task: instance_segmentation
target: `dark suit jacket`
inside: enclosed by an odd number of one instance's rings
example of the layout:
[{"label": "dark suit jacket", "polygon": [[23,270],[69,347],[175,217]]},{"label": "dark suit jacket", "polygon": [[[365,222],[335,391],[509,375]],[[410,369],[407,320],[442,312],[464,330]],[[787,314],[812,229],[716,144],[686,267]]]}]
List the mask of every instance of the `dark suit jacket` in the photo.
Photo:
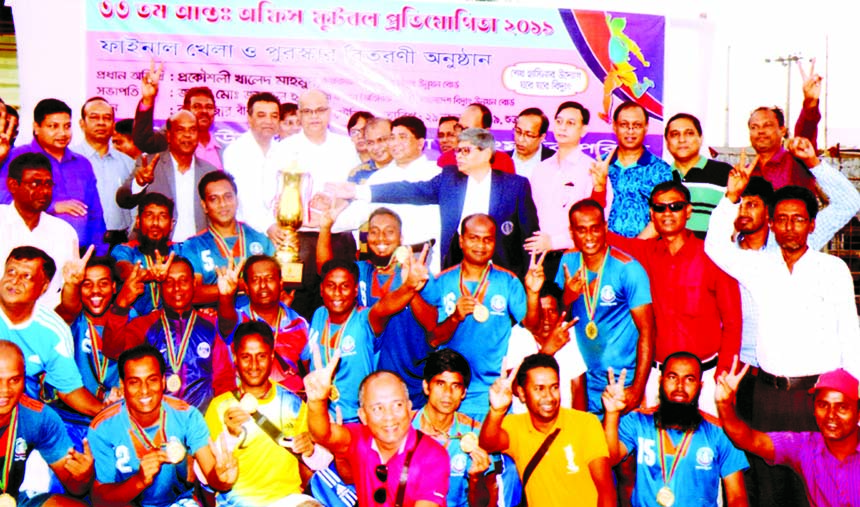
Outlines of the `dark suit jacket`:
[{"label": "dark suit jacket", "polygon": [[[517,175],[493,170],[490,196],[489,213],[497,222],[496,246],[493,261],[501,267],[506,268],[523,277],[528,268],[528,256],[523,247],[525,240],[539,230],[538,219],[528,180]],[[461,261],[457,235],[467,187],[467,177],[454,166],[448,166],[438,175],[428,182],[397,182],[370,186],[373,202],[408,204],[439,204],[441,219],[441,243],[442,265],[444,269]]]},{"label": "dark suit jacket", "polygon": [[[153,130],[153,119],[154,107],[144,111],[139,106],[136,110],[132,130],[132,139],[137,148],[146,153],[154,154],[159,153],[168,149],[168,145],[166,135],[164,129],[157,130]],[[223,146],[213,139],[219,159],[223,160]]]},{"label": "dark suit jacket", "polygon": [[[161,193],[176,202],[174,170],[172,158],[169,152],[165,151],[161,153],[155,168],[153,182],[137,194],[132,194],[132,185],[134,181],[134,174],[133,172],[116,192],[116,201],[119,206],[126,209],[131,209],[136,207],[141,196],[146,193],[151,192]],[[195,157],[195,191],[192,198],[195,203],[195,230],[199,231],[207,227],[207,219],[200,204],[200,200],[196,191],[196,186],[202,176],[209,172],[217,170],[213,165]]]},{"label": "dark suit jacket", "polygon": [[[541,161],[545,160],[553,156],[556,152],[556,151],[542,144],[541,145]],[[514,158],[514,150],[504,152],[510,155],[516,165],[516,161]]]}]

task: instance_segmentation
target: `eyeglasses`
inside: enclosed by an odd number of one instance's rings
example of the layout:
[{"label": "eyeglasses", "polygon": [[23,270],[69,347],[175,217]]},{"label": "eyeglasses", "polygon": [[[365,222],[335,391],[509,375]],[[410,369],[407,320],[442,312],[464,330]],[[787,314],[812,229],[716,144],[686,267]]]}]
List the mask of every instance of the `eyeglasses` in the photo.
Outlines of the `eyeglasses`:
[{"label": "eyeglasses", "polygon": [[353,127],[353,128],[349,130],[349,136],[354,138],[360,136],[364,135],[364,129],[362,128]]},{"label": "eyeglasses", "polygon": [[682,201],[675,201],[677,202],[665,203],[652,203],[650,206],[652,210],[656,213],[663,213],[668,209],[672,212],[678,212],[684,209],[689,203]]},{"label": "eyeglasses", "polygon": [[458,147],[454,149],[455,153],[459,155],[460,154],[466,156],[470,155],[473,149],[478,151],[482,150],[482,148],[476,147]]},{"label": "eyeglasses", "polygon": [[386,483],[388,476],[388,466],[380,464],[375,469],[375,474],[377,478],[382,484],[378,489],[374,491],[373,496],[374,501],[379,504],[384,504],[387,499],[387,494]]},{"label": "eyeglasses", "polygon": [[315,109],[303,108],[298,110],[300,114],[304,115],[313,116],[320,116],[324,114],[331,109],[328,107],[320,107]]},{"label": "eyeglasses", "polygon": [[639,131],[645,128],[645,124],[637,122],[633,123],[622,122],[617,124],[620,131]]},{"label": "eyeglasses", "polygon": [[536,134],[528,131],[524,131],[517,127],[514,129],[514,133],[515,137],[525,137],[526,139],[533,140],[540,138],[540,134]]},{"label": "eyeglasses", "polygon": [[800,216],[785,216],[781,215],[774,218],[773,221],[774,225],[781,227],[785,227],[790,223],[793,227],[798,225],[802,226],[809,222],[808,218]]}]

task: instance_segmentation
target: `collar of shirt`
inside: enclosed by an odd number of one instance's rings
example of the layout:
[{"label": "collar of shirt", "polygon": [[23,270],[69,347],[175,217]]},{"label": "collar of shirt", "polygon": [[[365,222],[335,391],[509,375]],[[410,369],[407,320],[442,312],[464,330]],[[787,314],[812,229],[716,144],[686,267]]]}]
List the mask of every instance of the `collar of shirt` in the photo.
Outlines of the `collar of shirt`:
[{"label": "collar of shirt", "polygon": [[33,151],[39,152],[47,156],[49,160],[53,163],[63,164],[71,161],[81,156],[71,150],[67,147],[64,150],[62,157],[59,161],[52,155],[45,150],[38,142],[38,140],[34,138],[31,144]]},{"label": "collar of shirt", "polygon": [[655,243],[655,252],[662,256],[681,256],[685,255],[685,250],[688,250],[695,241],[693,232],[686,228],[682,233],[684,237],[684,243],[680,249],[674,254],[669,253],[668,242],[660,235]]},{"label": "collar of shirt", "polygon": [[542,150],[542,145],[540,145],[536,151],[530,157],[526,158],[521,157],[515,149],[513,152],[513,157],[512,157],[515,161],[520,162],[527,163],[535,161],[535,160],[540,161],[541,154]]},{"label": "collar of shirt", "polygon": [[[407,445],[410,441],[414,441],[413,433],[417,434],[415,430],[410,426],[409,432],[407,433],[406,438],[404,438],[396,454],[399,455],[403,453]],[[380,463],[388,463],[382,457],[378,447],[376,439],[371,435],[371,443],[370,448],[376,452],[379,457]]]},{"label": "collar of shirt", "polygon": [[[708,160],[706,157],[699,155],[699,158],[695,164],[688,170],[687,175],[695,169],[703,170]],[[681,172],[674,160],[671,166],[672,171],[678,173],[680,176]],[[682,178],[686,178],[686,175],[682,175]]]},{"label": "collar of shirt", "polygon": [[193,155],[189,169],[184,173],[180,173],[178,169],[179,165],[172,153],[170,155],[174,173],[177,178],[180,178],[187,175],[189,172],[193,175],[196,171],[196,161],[197,157]]},{"label": "collar of shirt", "polygon": [[780,166],[784,161],[785,157],[789,155],[788,151],[781,147],[772,158],[762,165],[762,167]]},{"label": "collar of shirt", "polygon": [[638,166],[645,166],[649,165],[653,163],[653,159],[656,158],[647,148],[643,148],[643,153],[635,163],[629,166],[623,166],[619,161],[617,152],[613,154],[613,157],[610,165],[613,165],[619,168],[624,169],[631,167]]},{"label": "collar of shirt", "polygon": [[492,169],[486,175],[482,181],[478,181],[471,176],[467,176],[467,181],[464,201],[460,221],[464,218],[476,213],[489,213],[492,183]]}]

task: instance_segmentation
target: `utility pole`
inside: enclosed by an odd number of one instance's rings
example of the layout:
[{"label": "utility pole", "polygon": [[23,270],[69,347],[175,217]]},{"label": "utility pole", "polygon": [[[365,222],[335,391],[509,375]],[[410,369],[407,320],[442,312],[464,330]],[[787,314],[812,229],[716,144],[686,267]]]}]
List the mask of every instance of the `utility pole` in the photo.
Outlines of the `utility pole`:
[{"label": "utility pole", "polygon": [[793,63],[801,60],[804,58],[799,54],[788,54],[788,55],[765,59],[765,63],[778,63],[785,67],[787,71],[787,87],[785,113],[785,121],[786,127],[791,124],[790,107],[790,102],[791,80]]}]

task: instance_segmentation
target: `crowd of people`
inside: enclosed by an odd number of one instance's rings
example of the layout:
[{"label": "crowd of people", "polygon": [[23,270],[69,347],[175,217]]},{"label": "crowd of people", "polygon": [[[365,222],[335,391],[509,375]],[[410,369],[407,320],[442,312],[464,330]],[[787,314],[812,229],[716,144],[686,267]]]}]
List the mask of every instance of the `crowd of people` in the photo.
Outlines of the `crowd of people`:
[{"label": "crowd of people", "polygon": [[[134,119],[118,121],[108,99],[92,96],[81,105],[79,122],[84,139],[72,145],[72,108],[50,97],[34,106],[33,142],[17,145],[17,112],[0,106],[0,257],[6,262],[0,286],[0,507],[72,505],[166,507],[359,506],[717,506],[860,505],[860,335],[852,276],[843,260],[819,251],[860,209],[860,195],[849,180],[816,154],[821,77],[803,72],[804,105],[791,138],[779,108],[759,107],[749,117],[750,152],[735,167],[702,155],[702,124],[693,114],[679,113],[665,121],[666,162],[644,146],[650,115],[635,101],[620,102],[609,117],[618,147],[591,158],[580,144],[591,120],[589,105],[563,100],[552,117],[532,106],[516,116],[513,152],[497,151],[491,110],[478,102],[438,121],[435,140],[418,117],[384,118],[358,111],[347,122],[348,138],[331,131],[329,98],[323,90],[304,91],[296,104],[282,104],[272,92],[253,93],[247,103],[248,130],[223,147],[212,134],[217,104],[210,88],[190,88],[162,130],[153,128],[153,113],[164,68],[153,65],[144,75]],[[300,229],[291,232],[279,218],[284,171],[306,174]],[[301,280],[290,279],[275,252],[297,249]],[[435,161],[426,156],[428,145],[442,153]]]}]

